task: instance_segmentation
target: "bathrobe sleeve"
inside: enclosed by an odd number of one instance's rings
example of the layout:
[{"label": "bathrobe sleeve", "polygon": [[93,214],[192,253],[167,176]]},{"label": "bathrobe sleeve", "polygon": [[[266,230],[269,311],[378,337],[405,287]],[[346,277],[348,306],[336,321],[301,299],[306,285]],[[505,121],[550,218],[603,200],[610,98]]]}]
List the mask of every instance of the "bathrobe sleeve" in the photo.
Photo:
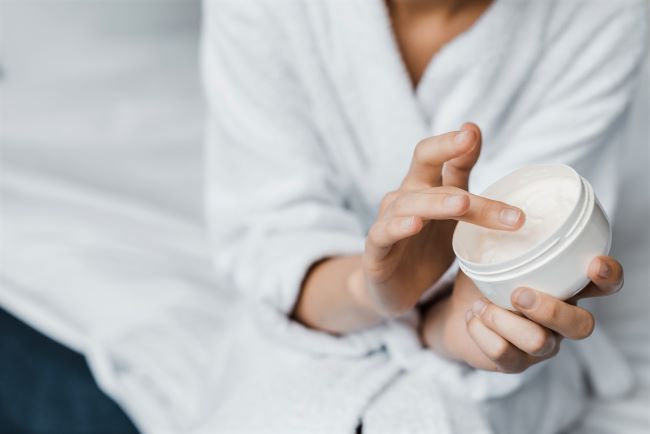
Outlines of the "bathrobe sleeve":
[{"label": "bathrobe sleeve", "polygon": [[646,52],[646,4],[642,1],[628,1],[594,5],[592,1],[578,2],[561,2],[556,17],[551,18],[544,50],[528,80],[527,86],[521,97],[509,111],[510,115],[503,128],[483,156],[475,188],[480,191],[496,179],[488,179],[488,174],[501,176],[523,165],[542,163],[562,163],[571,165],[590,181],[608,214],[612,217],[616,202],[618,178],[617,155],[625,128],[626,114],[635,91],[641,64]]},{"label": "bathrobe sleeve", "polygon": [[320,145],[310,112],[312,101],[308,101],[290,61],[291,51],[266,8],[273,7],[273,2],[225,1],[208,1],[204,3],[204,22],[202,46],[202,69],[209,111],[207,126],[207,156],[208,164],[207,187],[208,220],[217,273],[246,295],[284,312],[292,311],[307,269],[315,262],[327,257],[361,252],[365,238],[360,222],[344,205],[342,179],[332,167],[330,158]]}]

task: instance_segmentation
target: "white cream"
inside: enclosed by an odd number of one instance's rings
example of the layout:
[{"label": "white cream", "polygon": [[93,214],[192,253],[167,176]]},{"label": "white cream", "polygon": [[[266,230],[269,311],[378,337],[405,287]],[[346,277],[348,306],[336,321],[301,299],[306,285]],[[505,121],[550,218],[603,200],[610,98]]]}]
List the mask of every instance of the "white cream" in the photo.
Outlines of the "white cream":
[{"label": "white cream", "polygon": [[517,186],[496,199],[520,208],[524,211],[526,218],[524,226],[518,230],[513,232],[478,228],[476,250],[470,253],[470,260],[483,264],[491,264],[510,260],[522,255],[553,235],[567,219],[578,201],[580,191],[575,178],[565,176],[534,180],[529,183]]}]

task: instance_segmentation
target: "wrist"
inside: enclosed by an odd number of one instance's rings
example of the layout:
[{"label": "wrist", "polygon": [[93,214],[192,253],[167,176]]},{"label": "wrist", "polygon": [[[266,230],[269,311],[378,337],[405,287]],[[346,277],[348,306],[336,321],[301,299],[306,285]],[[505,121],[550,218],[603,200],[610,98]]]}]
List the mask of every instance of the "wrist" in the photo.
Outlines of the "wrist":
[{"label": "wrist", "polygon": [[435,303],[429,306],[424,315],[420,331],[420,338],[424,346],[444,357],[453,358],[452,353],[445,341],[446,330],[449,322],[452,301],[450,296],[446,296]]},{"label": "wrist", "polygon": [[348,277],[346,283],[346,288],[348,292],[358,305],[358,306],[371,312],[385,319],[390,317],[376,301],[375,297],[371,294],[369,286],[362,267],[358,266]]}]

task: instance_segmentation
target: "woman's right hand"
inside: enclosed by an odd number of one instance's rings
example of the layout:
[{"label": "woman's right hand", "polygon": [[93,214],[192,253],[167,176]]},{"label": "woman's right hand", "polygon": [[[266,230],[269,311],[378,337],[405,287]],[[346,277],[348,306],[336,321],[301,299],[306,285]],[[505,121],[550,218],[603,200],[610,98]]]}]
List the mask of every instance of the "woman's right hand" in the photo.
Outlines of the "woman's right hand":
[{"label": "woman's right hand", "polygon": [[470,194],[467,190],[470,171],[478,159],[481,145],[481,131],[475,124],[465,124],[459,131],[425,139],[416,146],[409,171],[398,190],[387,194],[382,201],[378,217],[369,231],[362,260],[362,269],[351,276],[348,287],[358,301],[385,317],[394,317],[406,312],[415,306],[425,291],[435,283],[453,262],[454,254],[451,245],[452,236],[457,221],[465,221],[481,226],[503,230],[516,230],[523,225],[525,217],[521,210],[501,202]]}]

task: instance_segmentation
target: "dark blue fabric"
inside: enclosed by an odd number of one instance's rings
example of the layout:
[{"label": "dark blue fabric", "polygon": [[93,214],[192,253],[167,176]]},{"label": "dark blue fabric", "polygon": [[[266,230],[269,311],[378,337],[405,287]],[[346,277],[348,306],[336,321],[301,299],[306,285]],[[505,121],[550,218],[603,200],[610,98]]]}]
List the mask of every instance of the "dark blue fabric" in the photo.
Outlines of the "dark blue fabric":
[{"label": "dark blue fabric", "polygon": [[82,355],[75,352],[41,334],[0,308],[0,433],[77,434],[126,434],[137,433],[136,428],[120,408],[98,388]]}]

